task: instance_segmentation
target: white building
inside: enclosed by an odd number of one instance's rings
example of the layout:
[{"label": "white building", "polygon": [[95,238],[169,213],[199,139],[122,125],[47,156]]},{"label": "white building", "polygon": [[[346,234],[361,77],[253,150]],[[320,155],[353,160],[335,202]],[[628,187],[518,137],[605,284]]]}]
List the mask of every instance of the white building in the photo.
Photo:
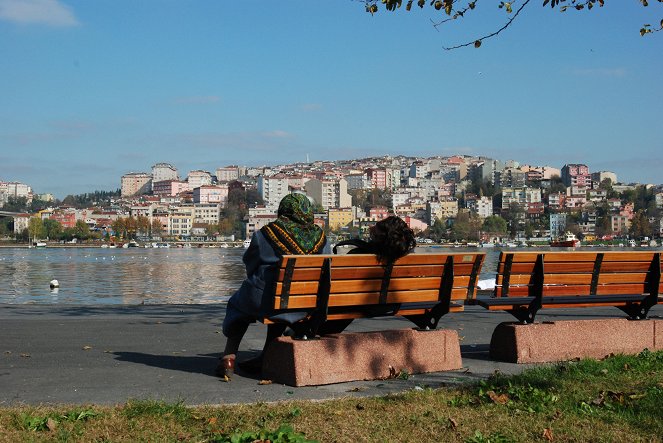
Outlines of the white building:
[{"label": "white building", "polygon": [[199,187],[203,186],[207,186],[212,184],[212,176],[209,172],[201,170],[194,170],[189,172],[187,179],[189,186],[192,190]]},{"label": "white building", "polygon": [[231,166],[221,167],[216,169],[216,177],[219,182],[227,182],[236,180],[240,177],[239,170],[239,166]]},{"label": "white building", "polygon": [[305,190],[307,195],[312,198],[315,202],[320,204],[326,210],[333,208],[348,208],[352,206],[352,200],[350,195],[347,191],[347,182],[345,179],[335,180],[325,180],[311,179],[305,183]]},{"label": "white building", "polygon": [[10,198],[26,198],[29,204],[32,200],[32,191],[31,187],[25,184],[17,182],[0,182],[0,206],[2,206],[8,202]]},{"label": "white building", "polygon": [[154,183],[161,181],[170,180],[179,180],[179,177],[177,169],[169,163],[156,163],[152,168],[152,179]]},{"label": "white building", "polygon": [[493,215],[493,202],[491,197],[483,196],[482,197],[475,199],[468,200],[468,204],[467,205],[470,210],[481,218],[486,218]]},{"label": "white building", "polygon": [[266,206],[275,213],[282,198],[289,194],[290,192],[288,177],[283,174],[277,174],[272,176],[259,176],[257,182],[257,188]]},{"label": "white building", "polygon": [[351,190],[369,189],[371,185],[370,181],[368,179],[367,175],[363,173],[358,173],[354,174],[349,174],[345,176],[345,180],[347,181],[348,185],[348,189]]},{"label": "white building", "polygon": [[222,185],[207,185],[198,187],[193,189],[193,199],[194,203],[209,204],[216,204],[225,207],[227,203],[229,192],[228,186],[224,184]]},{"label": "white building", "polygon": [[253,233],[259,230],[264,226],[273,221],[276,220],[277,216],[275,212],[274,214],[269,214],[249,215],[248,221],[246,225],[246,238],[249,239],[252,237]]}]

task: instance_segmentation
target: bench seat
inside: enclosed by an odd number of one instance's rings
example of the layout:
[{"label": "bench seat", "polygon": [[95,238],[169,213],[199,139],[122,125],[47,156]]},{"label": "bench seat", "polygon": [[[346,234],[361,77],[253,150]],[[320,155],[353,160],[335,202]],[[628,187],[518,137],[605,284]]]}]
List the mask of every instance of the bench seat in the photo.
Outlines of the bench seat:
[{"label": "bench seat", "polygon": [[378,262],[376,256],[371,254],[284,256],[280,262],[274,292],[272,311],[262,320],[266,323],[283,323],[289,325],[298,336],[314,337],[322,325],[333,320],[350,320],[358,318],[403,315],[422,329],[435,329],[441,317],[450,312],[462,312],[465,301],[475,297],[477,281],[486,253],[414,253],[401,258],[391,265],[384,266]]},{"label": "bench seat", "polygon": [[605,306],[614,306],[624,311],[633,319],[646,318],[650,308],[658,303],[661,290],[661,263],[660,252],[639,252],[625,251],[593,252],[565,251],[561,252],[502,252],[499,259],[495,289],[492,297],[478,297],[472,302],[491,310],[507,310],[523,323],[533,322],[536,314],[541,308],[559,308]]}]

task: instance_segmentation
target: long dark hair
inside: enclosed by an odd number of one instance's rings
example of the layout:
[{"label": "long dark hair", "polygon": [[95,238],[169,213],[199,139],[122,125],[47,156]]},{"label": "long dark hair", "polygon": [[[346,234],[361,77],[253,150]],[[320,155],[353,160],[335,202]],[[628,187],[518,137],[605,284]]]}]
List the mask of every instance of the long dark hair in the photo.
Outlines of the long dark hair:
[{"label": "long dark hair", "polygon": [[369,243],[377,256],[379,261],[384,264],[391,263],[413,251],[416,246],[416,242],[414,233],[402,219],[396,216],[391,216],[376,223],[370,230],[370,239]]}]

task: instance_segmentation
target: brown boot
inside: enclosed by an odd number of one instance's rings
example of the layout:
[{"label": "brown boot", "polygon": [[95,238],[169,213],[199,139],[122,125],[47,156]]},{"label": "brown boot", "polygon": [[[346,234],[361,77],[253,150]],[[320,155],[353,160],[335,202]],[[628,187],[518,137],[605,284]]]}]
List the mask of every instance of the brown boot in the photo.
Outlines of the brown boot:
[{"label": "brown boot", "polygon": [[234,375],[235,361],[236,357],[235,354],[228,354],[230,355],[225,355],[219,359],[219,362],[215,370],[215,374],[219,377],[224,377],[230,378]]}]

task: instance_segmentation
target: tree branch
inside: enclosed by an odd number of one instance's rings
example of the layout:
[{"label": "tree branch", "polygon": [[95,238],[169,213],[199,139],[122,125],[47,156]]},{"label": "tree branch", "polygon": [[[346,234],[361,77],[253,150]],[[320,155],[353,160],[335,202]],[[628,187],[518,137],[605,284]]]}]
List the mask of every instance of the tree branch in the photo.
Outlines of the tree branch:
[{"label": "tree branch", "polygon": [[506,24],[496,31],[492,33],[477,39],[471,42],[466,43],[450,47],[444,47],[445,50],[452,50],[473,45],[476,47],[480,46],[482,41],[486,39],[491,38],[497,35],[503,31],[510,26],[523,9],[531,0],[525,0],[524,2],[511,18]]}]

